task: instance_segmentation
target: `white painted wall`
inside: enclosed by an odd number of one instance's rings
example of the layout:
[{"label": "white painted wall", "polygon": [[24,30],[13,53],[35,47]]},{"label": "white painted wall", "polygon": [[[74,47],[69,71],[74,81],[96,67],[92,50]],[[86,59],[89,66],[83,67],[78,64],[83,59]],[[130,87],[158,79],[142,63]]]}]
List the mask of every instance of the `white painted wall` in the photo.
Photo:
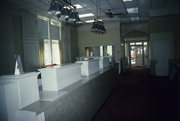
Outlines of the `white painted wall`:
[{"label": "white painted wall", "polygon": [[173,15],[175,16],[156,17],[151,19],[149,25],[150,23],[150,50],[151,54],[150,55],[150,59],[157,62],[155,65],[155,74],[159,76],[167,76],[169,71],[169,67],[168,63],[169,59],[179,59],[180,57],[179,50],[180,46],[179,35],[180,25],[179,23],[180,19],[178,15]]},{"label": "white painted wall", "polygon": [[171,53],[172,49],[173,35],[173,33],[171,32],[163,32],[161,33],[151,33],[150,37],[151,45],[151,58],[152,60],[156,60],[155,71],[156,76],[168,76],[169,72],[169,59],[173,58],[172,57]]},{"label": "white painted wall", "polygon": [[122,24],[122,36],[123,36],[130,32],[136,31],[140,31],[148,33],[148,22],[143,22],[145,23],[132,23]]},{"label": "white painted wall", "polygon": [[120,23],[106,23],[104,24],[107,31],[106,33],[102,34],[95,33],[90,31],[92,24],[85,25],[78,27],[78,35],[77,33],[78,39],[79,55],[80,56],[84,56],[85,54],[84,47],[94,47],[98,46],[113,45],[115,46],[115,58],[118,63],[118,59],[120,59]]}]

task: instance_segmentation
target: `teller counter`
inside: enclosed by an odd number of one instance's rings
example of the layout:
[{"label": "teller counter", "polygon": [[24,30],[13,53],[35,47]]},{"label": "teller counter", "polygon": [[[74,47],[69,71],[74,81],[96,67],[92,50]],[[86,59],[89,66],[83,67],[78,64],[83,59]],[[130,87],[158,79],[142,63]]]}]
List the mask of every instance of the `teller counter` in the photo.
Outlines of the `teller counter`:
[{"label": "teller counter", "polygon": [[22,113],[21,114],[19,109],[21,109],[37,101],[39,101],[40,97],[39,98],[39,93],[37,81],[37,75],[40,73],[38,72],[29,72],[31,73],[26,73],[19,75],[9,75],[1,76],[0,79],[0,121],[21,121],[20,117],[26,117]]},{"label": "teller counter", "polygon": [[77,81],[81,80],[81,64],[68,64],[60,66],[45,67],[47,68],[37,69],[41,72],[42,82],[42,89],[45,91],[58,91],[69,85],[73,84],[74,83]]},{"label": "teller counter", "polygon": [[81,69],[81,76],[89,76],[94,74],[99,71],[100,71],[99,66],[99,59],[94,59],[90,60],[78,61],[75,62],[78,63],[82,64]]},{"label": "teller counter", "polygon": [[[103,104],[110,95],[116,85],[116,79],[118,75],[118,71],[117,66],[99,71],[91,75],[86,77],[82,77],[81,80],[77,81],[74,83],[58,91],[44,91],[40,92],[40,100],[22,109],[22,111],[29,112],[30,117],[32,118],[32,115],[36,115],[34,119],[38,119],[36,121],[90,121],[91,119]],[[26,118],[26,121],[33,121],[35,120],[27,120]]]}]

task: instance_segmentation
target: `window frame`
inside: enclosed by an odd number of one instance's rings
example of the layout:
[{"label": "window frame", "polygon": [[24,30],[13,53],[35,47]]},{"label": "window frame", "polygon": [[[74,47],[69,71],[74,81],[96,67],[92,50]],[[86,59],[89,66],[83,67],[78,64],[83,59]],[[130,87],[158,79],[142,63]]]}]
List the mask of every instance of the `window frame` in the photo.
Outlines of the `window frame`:
[{"label": "window frame", "polygon": [[[44,63],[43,61],[43,66],[46,66],[55,64],[53,59],[53,43],[54,39],[52,39],[51,34],[51,26],[57,26],[59,29],[59,36],[58,38],[60,39],[54,41],[58,41],[58,49],[59,47],[58,51],[59,49],[58,54],[59,54],[58,59],[59,63],[57,63],[58,65],[61,64],[60,48],[61,34],[61,22],[50,18],[39,15],[37,15],[37,18],[48,22],[48,28],[47,26],[48,32],[48,38],[42,38],[43,40],[43,48],[44,46],[43,50],[44,60],[43,58]],[[48,55],[50,55],[50,59],[51,59],[50,63],[46,63],[45,52],[45,41],[49,41],[50,42],[49,47],[50,45],[50,53],[52,53]]]}]

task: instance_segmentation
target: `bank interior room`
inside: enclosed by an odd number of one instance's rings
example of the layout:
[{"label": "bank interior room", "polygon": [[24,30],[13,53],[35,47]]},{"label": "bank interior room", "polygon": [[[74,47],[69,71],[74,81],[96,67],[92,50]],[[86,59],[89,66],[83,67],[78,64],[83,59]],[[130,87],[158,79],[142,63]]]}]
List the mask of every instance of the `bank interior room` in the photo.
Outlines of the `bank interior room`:
[{"label": "bank interior room", "polygon": [[0,21],[0,121],[180,121],[180,53],[180,0],[5,0],[0,0],[0,12],[1,16]]}]

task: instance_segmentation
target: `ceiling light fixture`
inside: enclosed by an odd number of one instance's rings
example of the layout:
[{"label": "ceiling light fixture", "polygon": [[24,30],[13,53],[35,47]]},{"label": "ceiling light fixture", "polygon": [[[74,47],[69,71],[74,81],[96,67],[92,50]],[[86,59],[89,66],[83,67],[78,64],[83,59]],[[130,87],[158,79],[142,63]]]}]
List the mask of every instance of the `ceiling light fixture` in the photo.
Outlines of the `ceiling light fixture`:
[{"label": "ceiling light fixture", "polygon": [[78,12],[76,12],[76,6],[74,6],[71,4],[71,0],[52,0],[51,3],[50,7],[48,11],[48,14],[55,15],[56,15],[59,20],[72,23],[82,23],[79,17]]},{"label": "ceiling light fixture", "polygon": [[66,8],[64,8],[61,10],[61,14],[58,14],[57,17],[59,20],[63,20],[68,21],[69,19],[70,9]]},{"label": "ceiling light fixture", "polygon": [[98,18],[99,12],[99,10],[98,6],[100,5],[100,1],[98,0],[98,4],[97,5],[97,0],[96,1],[96,6],[97,14],[97,18],[95,19],[94,20],[93,25],[92,23],[91,31],[94,32],[105,33],[106,31],[105,26],[104,28],[104,24],[102,20]]},{"label": "ceiling light fixture", "polygon": [[128,13],[138,13],[138,8],[136,7],[134,8],[127,8]]},{"label": "ceiling light fixture", "polygon": [[84,7],[79,4],[78,4],[73,5],[77,8],[75,9],[79,9]]},{"label": "ceiling light fixture", "polygon": [[139,17],[131,17],[131,19],[130,17],[131,21],[139,21]]},{"label": "ceiling light fixture", "polygon": [[103,21],[100,19],[94,19],[94,21],[92,25],[91,30],[93,32],[98,32],[102,33],[106,32],[106,30],[104,26]]},{"label": "ceiling light fixture", "polygon": [[123,0],[123,2],[130,2],[134,0],[132,0]]},{"label": "ceiling light fixture", "polygon": [[48,14],[57,14],[55,15],[60,14],[60,10],[64,7],[60,5],[62,4],[58,4],[57,1],[53,0],[52,1],[50,7],[48,11]]},{"label": "ceiling light fixture", "polygon": [[93,16],[95,15],[92,13],[88,13],[84,14],[80,14],[79,17],[81,18]]},{"label": "ceiling light fixture", "polygon": [[95,21],[93,20],[89,20],[85,21],[87,23],[91,23]]},{"label": "ceiling light fixture", "polygon": [[82,23],[79,17],[78,12],[71,11],[69,15],[69,21],[75,23]]}]

